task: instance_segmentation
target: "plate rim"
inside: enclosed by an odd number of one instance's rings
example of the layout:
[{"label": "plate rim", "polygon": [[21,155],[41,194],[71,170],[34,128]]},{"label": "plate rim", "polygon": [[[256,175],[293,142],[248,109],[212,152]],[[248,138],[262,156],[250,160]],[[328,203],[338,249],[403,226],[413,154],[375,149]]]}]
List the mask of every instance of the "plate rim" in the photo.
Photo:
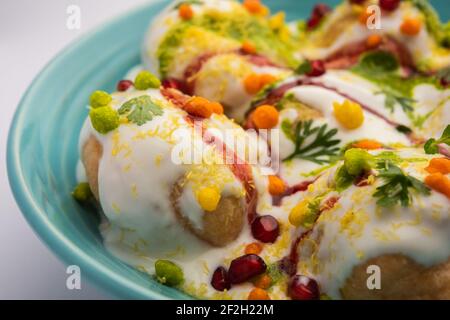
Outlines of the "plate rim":
[{"label": "plate rim", "polygon": [[[97,34],[110,28],[131,16],[156,4],[167,2],[166,0],[151,0],[112,18],[107,20],[68,44],[55,54],[34,77],[21,98],[15,110],[8,132],[6,155],[6,165],[9,184],[14,198],[23,216],[39,239],[67,266],[76,261],[85,277],[90,283],[94,283],[101,291],[106,293],[109,297],[139,299],[156,299],[160,300],[171,299],[169,296],[152,290],[146,289],[142,286],[131,282],[125,277],[113,271],[98,261],[93,257],[83,252],[79,246],[54,227],[46,216],[46,212],[33,197],[25,180],[21,165],[20,144],[23,138],[23,133],[22,121],[31,102],[31,98],[36,90],[59,62],[90,40]],[[128,290],[125,294],[121,294],[124,288]]]}]

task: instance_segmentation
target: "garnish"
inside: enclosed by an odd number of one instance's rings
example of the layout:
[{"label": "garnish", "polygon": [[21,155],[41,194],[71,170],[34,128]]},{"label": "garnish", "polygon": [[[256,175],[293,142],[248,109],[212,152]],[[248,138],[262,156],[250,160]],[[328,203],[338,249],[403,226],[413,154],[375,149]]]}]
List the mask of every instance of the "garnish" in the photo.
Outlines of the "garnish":
[{"label": "garnish", "polygon": [[92,93],[90,97],[90,105],[92,108],[96,108],[106,106],[112,101],[112,97],[106,92],[105,91],[97,90]]},{"label": "garnish", "polygon": [[427,154],[435,154],[439,152],[439,144],[445,144],[450,146],[450,125],[447,125],[442,135],[439,139],[435,140],[437,139],[432,138],[427,141],[424,146],[424,149]]},{"label": "garnish", "polygon": [[155,271],[157,279],[159,282],[168,286],[176,286],[182,283],[184,279],[183,270],[179,266],[172,262],[168,260],[157,260],[155,263]]},{"label": "garnish", "polygon": [[119,108],[118,113],[122,115],[129,113],[127,117],[128,120],[140,126],[153,119],[153,116],[159,116],[163,114],[163,111],[161,107],[152,101],[151,97],[144,95],[132,99],[126,102]]},{"label": "garnish", "polygon": [[353,71],[374,82],[382,89],[374,94],[385,94],[385,107],[393,113],[396,103],[400,105],[405,113],[413,112],[413,104],[415,100],[411,98],[412,93],[412,89],[420,79],[404,79],[398,75],[399,63],[396,57],[392,53],[380,50],[378,51],[370,52],[363,55],[358,63],[353,69]]},{"label": "garnish", "polygon": [[295,71],[295,73],[299,75],[303,75],[308,73],[312,71],[312,65],[310,61],[309,60],[305,60],[304,62],[299,65]]},{"label": "garnish", "polygon": [[178,7],[179,15],[180,18],[186,20],[190,20],[194,16],[194,12],[190,4],[186,3],[183,3]]},{"label": "garnish", "polygon": [[411,203],[412,192],[414,192],[425,195],[430,195],[430,189],[421,181],[411,176],[404,173],[401,168],[388,161],[381,161],[377,164],[377,168],[379,171],[379,175],[385,182],[385,184],[377,188],[373,196],[378,199],[377,204],[383,207],[391,207],[399,203],[404,207],[408,207]]},{"label": "garnish", "polygon": [[289,221],[293,226],[297,227],[301,226],[307,229],[311,228],[316,220],[318,215],[320,212],[320,205],[323,199],[323,196],[319,196],[313,199],[305,199],[298,203],[291,211],[289,215]]},{"label": "garnish", "polygon": [[413,106],[412,105],[415,101],[414,99],[407,97],[404,96],[392,89],[386,87],[380,91],[375,93],[376,94],[384,94],[385,96],[385,107],[391,111],[393,113],[395,109],[395,105],[398,104],[402,107],[402,109],[405,113],[414,111],[413,110]]},{"label": "garnish", "polygon": [[257,301],[264,300],[270,300],[270,297],[266,290],[259,288],[255,288],[251,290],[247,298],[247,300],[259,300]]},{"label": "garnish", "polygon": [[293,153],[282,161],[288,161],[297,158],[307,160],[319,164],[319,165],[332,162],[332,158],[338,155],[339,147],[336,146],[340,143],[340,139],[333,139],[339,130],[335,129],[328,129],[328,125],[324,124],[313,128],[313,120],[301,121],[295,124],[291,124],[288,120],[284,120],[281,126],[283,132],[295,145],[295,149]]},{"label": "garnish", "polygon": [[186,112],[192,116],[203,118],[210,118],[213,112],[213,106],[211,102],[209,100],[202,97],[192,97],[185,103],[183,108]]},{"label": "garnish", "polygon": [[[259,276],[254,280],[252,282],[255,287],[263,289],[268,289],[272,284],[272,280],[270,276],[268,275],[268,271],[266,271],[266,273]],[[269,269],[269,266],[268,267]]]},{"label": "garnish", "polygon": [[396,71],[399,67],[398,61],[393,54],[385,51],[374,51],[376,52],[371,52],[363,55],[359,63],[356,67],[360,71],[370,74],[376,74]]},{"label": "garnish", "polygon": [[402,125],[398,125],[396,128],[397,131],[404,134],[411,134],[412,132],[412,131],[409,127]]},{"label": "garnish", "polygon": [[284,274],[280,268],[279,263],[272,263],[267,266],[267,273],[268,275],[271,279],[271,286],[275,285],[277,283],[284,278]]},{"label": "garnish", "polygon": [[336,190],[340,192],[348,188],[362,173],[370,170],[374,164],[375,157],[369,153],[365,150],[357,148],[351,148],[346,151],[344,155],[344,163],[341,167],[337,169],[335,177]]},{"label": "garnish", "polygon": [[425,182],[429,187],[438,192],[443,194],[450,199],[450,179],[445,175],[439,172],[437,172],[429,175],[425,178]]},{"label": "garnish", "polygon": [[257,107],[253,113],[252,114],[251,119],[254,125],[259,129],[269,129],[273,128],[278,124],[279,118],[279,113],[277,109],[273,106],[269,105],[263,105],[258,107]]},{"label": "garnish", "polygon": [[310,30],[316,29],[320,27],[324,21],[325,16],[332,10],[329,6],[325,4],[319,3],[314,6],[313,10],[309,19],[307,22],[307,29]]},{"label": "garnish", "polygon": [[416,18],[409,18],[409,17],[404,19],[400,27],[400,29],[401,33],[407,36],[416,36],[420,33],[422,26],[422,21]]},{"label": "garnish", "polygon": [[270,74],[259,74],[253,73],[255,74],[251,74],[244,79],[243,84],[245,89],[247,93],[253,95],[259,92],[267,86],[271,85],[277,81],[276,77]]},{"label": "garnish", "polygon": [[368,139],[364,139],[362,140],[357,141],[351,145],[353,146],[351,147],[358,148],[368,150],[375,150],[380,149],[384,146],[381,143],[375,140]]},{"label": "garnish", "polygon": [[343,165],[337,169],[335,176],[335,183],[336,191],[341,192],[351,186],[355,178],[355,177],[349,174],[345,166],[346,165]]},{"label": "garnish", "polygon": [[446,158],[434,158],[430,160],[429,164],[425,169],[427,172],[432,174],[438,172],[444,175],[446,175],[450,173],[450,159]]},{"label": "garnish", "polygon": [[86,203],[93,198],[93,196],[92,192],[88,183],[79,183],[75,188],[72,193],[73,198],[80,203],[84,204]]},{"label": "garnish", "polygon": [[446,32],[446,27],[441,22],[438,14],[431,5],[428,0],[406,0],[413,4],[416,8],[420,10],[425,18],[425,21],[428,32],[433,36],[436,41],[445,47],[449,47],[450,43],[447,42],[448,38]]},{"label": "garnish", "polygon": [[364,113],[361,105],[355,102],[346,99],[343,103],[334,102],[333,107],[334,115],[337,121],[345,128],[351,130],[357,129],[363,124],[364,120]]},{"label": "garnish", "polygon": [[363,171],[367,171],[371,169],[371,165],[374,161],[374,157],[365,150],[356,148],[353,148],[346,151],[344,157],[344,165],[348,173],[353,176],[359,176]]},{"label": "garnish", "polygon": [[196,192],[196,197],[198,202],[202,209],[208,212],[212,212],[212,211],[216,210],[217,207],[221,198],[221,194],[217,188],[211,187],[205,187],[203,188],[202,188]]},{"label": "garnish", "polygon": [[286,189],[286,185],[285,185],[284,181],[277,176],[273,175],[270,175],[268,178],[269,183],[268,185],[268,189],[269,193],[273,196],[280,195],[284,193]]},{"label": "garnish", "polygon": [[178,9],[181,6],[185,4],[192,5],[197,5],[195,4],[199,5],[203,4],[203,1],[199,0],[185,0],[181,1],[174,6],[174,9]]},{"label": "garnish", "polygon": [[306,60],[301,64],[299,65],[295,71],[296,74],[301,75],[306,75],[310,77],[317,77],[322,75],[326,72],[324,63],[320,60],[308,61],[310,60]]},{"label": "garnish", "polygon": [[109,106],[104,107],[92,108],[89,114],[92,125],[95,130],[102,134],[105,134],[118,128],[120,121],[119,113],[116,110]]},{"label": "garnish", "polygon": [[436,75],[436,76],[440,83],[443,87],[447,87],[450,83],[450,66],[439,71]]},{"label": "garnish", "polygon": [[247,254],[255,254],[257,255],[261,253],[263,249],[263,245],[261,243],[257,242],[253,242],[249,244],[245,247],[244,253]]},{"label": "garnish", "polygon": [[137,74],[137,75],[134,82],[134,85],[137,90],[146,90],[152,88],[158,88],[162,85],[160,81],[156,76],[151,73],[147,71],[142,71]]},{"label": "garnish", "polygon": [[379,2],[380,8],[386,11],[392,11],[396,10],[399,6],[400,4],[400,0],[380,0]]},{"label": "garnish", "polygon": [[298,58],[293,54],[299,43],[292,36],[282,37],[270,27],[268,21],[257,15],[250,15],[246,12],[237,11],[223,12],[214,10],[195,15],[191,20],[183,20],[173,26],[166,34],[157,50],[157,54],[160,65],[160,73],[162,78],[166,77],[173,63],[176,63],[178,57],[176,48],[182,45],[187,32],[193,27],[197,27],[206,30],[205,37],[199,40],[208,41],[207,33],[211,32],[221,37],[233,39],[241,43],[246,40],[250,41],[258,48],[258,52],[265,56],[269,56],[274,63],[295,68],[298,64]]}]

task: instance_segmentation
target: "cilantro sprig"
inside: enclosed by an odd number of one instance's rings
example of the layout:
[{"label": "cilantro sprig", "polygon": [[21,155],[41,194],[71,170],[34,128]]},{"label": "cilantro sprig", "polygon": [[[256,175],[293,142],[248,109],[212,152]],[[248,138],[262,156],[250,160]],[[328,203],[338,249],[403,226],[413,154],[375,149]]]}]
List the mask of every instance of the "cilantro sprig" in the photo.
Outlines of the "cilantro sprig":
[{"label": "cilantro sprig", "polygon": [[128,120],[140,126],[152,120],[154,116],[162,116],[163,112],[162,108],[158,105],[147,95],[143,95],[132,99],[127,101],[118,109],[119,115],[123,115],[128,114],[127,117]]},{"label": "cilantro sprig", "polygon": [[328,129],[327,123],[320,126],[313,126],[313,120],[303,121],[293,124],[286,120],[282,122],[281,128],[283,132],[295,145],[295,151],[282,161],[288,161],[297,158],[307,160],[319,164],[319,165],[331,162],[333,157],[337,156],[340,149],[336,146],[340,143],[340,140],[334,138],[338,131],[337,129]]},{"label": "cilantro sprig", "polygon": [[380,91],[375,93],[376,94],[384,94],[385,96],[385,107],[391,111],[392,112],[394,112],[396,104],[400,105],[402,109],[405,113],[414,111],[413,105],[416,101],[414,99],[404,96],[403,96],[399,93],[389,89],[384,89]]},{"label": "cilantro sprig", "polygon": [[399,105],[405,113],[410,114],[414,111],[414,103],[416,102],[412,97],[412,89],[416,84],[416,82],[425,81],[425,79],[417,79],[413,78],[409,79],[405,79],[399,75],[400,65],[397,59],[392,53],[381,50],[367,53],[362,56],[359,62],[352,70],[354,72],[376,83],[380,88],[380,90],[374,94],[383,94],[385,97],[385,107],[393,113],[396,105]]},{"label": "cilantro sprig", "polygon": [[435,154],[439,152],[439,144],[445,144],[450,146],[450,125],[447,125],[442,135],[439,139],[436,139],[432,138],[427,141],[424,146],[424,149],[427,154]]},{"label": "cilantro sprig", "polygon": [[373,195],[377,199],[377,205],[384,207],[391,207],[399,203],[404,207],[408,207],[411,203],[412,199],[412,192],[425,195],[430,195],[430,189],[421,181],[411,176],[404,173],[401,168],[389,161],[381,161],[376,165],[379,172],[378,176],[384,180],[386,183],[378,187]]},{"label": "cilantro sprig", "polygon": [[313,69],[312,64],[309,60],[306,60],[298,66],[295,71],[296,74],[298,75],[302,75],[310,73]]}]

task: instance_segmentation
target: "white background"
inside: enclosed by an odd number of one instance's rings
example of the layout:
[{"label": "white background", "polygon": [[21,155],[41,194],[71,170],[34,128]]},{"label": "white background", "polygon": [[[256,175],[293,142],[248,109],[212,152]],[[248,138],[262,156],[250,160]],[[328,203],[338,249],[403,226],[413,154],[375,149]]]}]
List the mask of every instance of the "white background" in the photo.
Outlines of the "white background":
[{"label": "white background", "polygon": [[[149,0],[0,0],[0,173],[0,299],[97,299],[108,298],[108,294],[82,280],[81,290],[66,290],[66,267],[45,247],[25,221],[14,200],[9,187],[6,169],[6,143],[9,126],[15,109],[22,95],[35,76],[45,65],[54,56],[64,47],[77,38],[103,22]],[[66,29],[67,7],[72,4],[81,7],[81,29],[73,31]]]}]

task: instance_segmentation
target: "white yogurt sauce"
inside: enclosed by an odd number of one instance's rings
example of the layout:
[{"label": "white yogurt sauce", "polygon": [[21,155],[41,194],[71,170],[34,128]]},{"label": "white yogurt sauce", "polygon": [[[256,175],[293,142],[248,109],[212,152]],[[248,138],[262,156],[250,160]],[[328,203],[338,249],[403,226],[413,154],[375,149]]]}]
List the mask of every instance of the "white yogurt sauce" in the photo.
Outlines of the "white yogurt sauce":
[{"label": "white yogurt sauce", "polygon": [[[320,284],[322,290],[335,299],[341,298],[339,291],[355,267],[371,258],[386,254],[402,253],[425,266],[431,266],[446,261],[450,254],[450,221],[449,200],[442,194],[431,190],[431,196],[413,195],[413,202],[410,207],[404,208],[398,205],[392,208],[383,208],[376,205],[376,199],[372,196],[376,188],[383,184],[383,180],[377,178],[374,184],[364,187],[358,187],[352,186],[337,196],[341,197],[333,209],[326,211],[320,216],[311,233],[299,246],[300,262],[298,266],[298,272],[315,278]],[[427,174],[424,170],[431,157],[415,150],[406,149],[398,154],[403,158],[422,158],[426,161],[404,161],[400,165],[404,172],[422,181]],[[332,186],[336,169],[340,165],[336,165],[322,176],[314,185],[310,187],[304,197],[313,197],[320,194]],[[299,232],[305,231],[300,228]]]}]

